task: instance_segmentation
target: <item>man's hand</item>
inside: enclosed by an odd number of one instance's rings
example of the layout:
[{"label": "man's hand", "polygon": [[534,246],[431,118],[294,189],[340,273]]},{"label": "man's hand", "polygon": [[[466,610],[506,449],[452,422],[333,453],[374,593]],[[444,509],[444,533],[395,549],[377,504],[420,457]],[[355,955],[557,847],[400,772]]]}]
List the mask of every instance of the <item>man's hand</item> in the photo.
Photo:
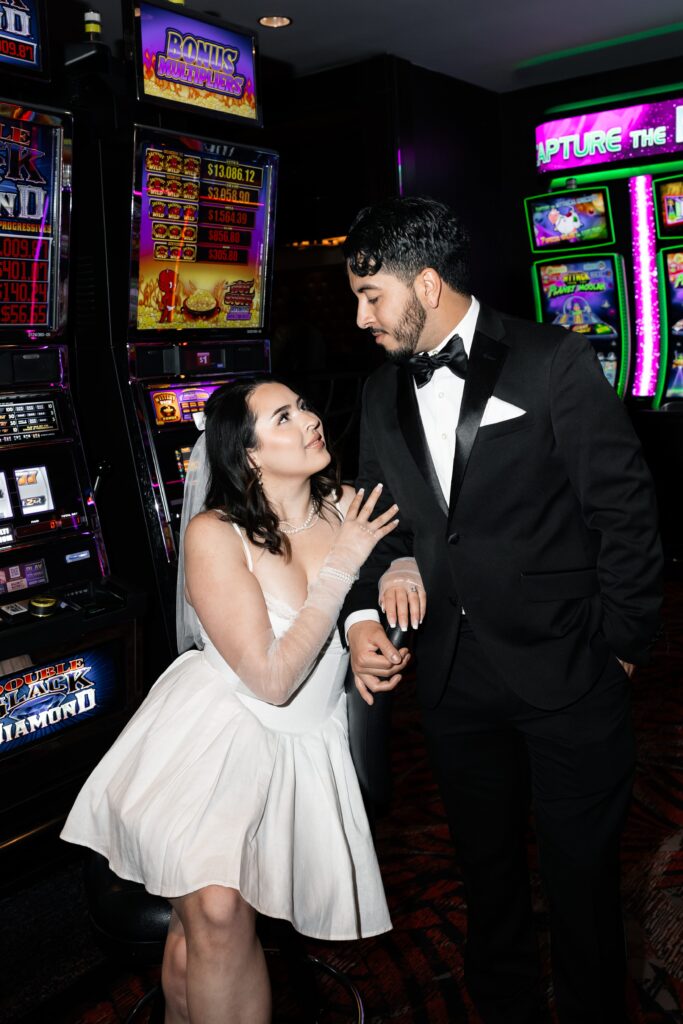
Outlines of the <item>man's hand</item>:
[{"label": "man's hand", "polygon": [[348,632],[348,641],[356,686],[363,699],[371,706],[374,702],[373,693],[392,691],[401,679],[401,675],[411,657],[407,648],[396,649],[389,640],[382,626],[374,620],[363,620],[352,625]]},{"label": "man's hand", "polygon": [[629,663],[617,658],[624,671],[630,679],[632,677],[636,667],[633,663]]}]

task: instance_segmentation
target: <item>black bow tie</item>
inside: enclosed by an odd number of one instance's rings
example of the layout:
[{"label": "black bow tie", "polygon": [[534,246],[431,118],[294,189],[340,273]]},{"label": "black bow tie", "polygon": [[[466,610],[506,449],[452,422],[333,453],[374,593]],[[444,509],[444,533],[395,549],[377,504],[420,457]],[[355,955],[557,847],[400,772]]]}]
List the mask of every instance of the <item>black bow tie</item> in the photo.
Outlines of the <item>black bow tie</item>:
[{"label": "black bow tie", "polygon": [[468,359],[461,337],[455,333],[441,351],[432,356],[425,353],[414,355],[408,360],[406,364],[414,377],[417,388],[421,388],[430,381],[436,369],[446,367],[457,376],[464,379],[467,373]]}]

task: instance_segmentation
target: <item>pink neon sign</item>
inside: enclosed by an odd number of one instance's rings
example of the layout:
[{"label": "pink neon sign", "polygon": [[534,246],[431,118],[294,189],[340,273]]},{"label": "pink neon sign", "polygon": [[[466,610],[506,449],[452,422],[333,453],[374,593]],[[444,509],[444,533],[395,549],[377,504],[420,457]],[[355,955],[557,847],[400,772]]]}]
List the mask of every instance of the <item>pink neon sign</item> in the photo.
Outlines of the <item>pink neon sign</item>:
[{"label": "pink neon sign", "polygon": [[609,163],[638,158],[649,160],[662,154],[683,151],[683,98],[585,114],[547,122],[536,128],[537,169],[542,173],[598,163]]}]

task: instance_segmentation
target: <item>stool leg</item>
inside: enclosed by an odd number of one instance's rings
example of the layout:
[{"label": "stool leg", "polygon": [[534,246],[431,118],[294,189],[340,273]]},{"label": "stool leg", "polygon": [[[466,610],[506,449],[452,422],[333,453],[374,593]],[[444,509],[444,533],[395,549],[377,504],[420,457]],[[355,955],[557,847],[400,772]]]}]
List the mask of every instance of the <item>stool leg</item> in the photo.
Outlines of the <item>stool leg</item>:
[{"label": "stool leg", "polygon": [[161,986],[155,986],[143,996],[136,1004],[130,1014],[126,1019],[125,1024],[138,1024],[142,1012],[150,1003],[154,1003],[148,1022],[148,1024],[163,1024],[164,1012],[164,1003]]},{"label": "stool leg", "polygon": [[314,956],[307,956],[307,960],[321,970],[331,976],[343,986],[352,997],[354,1001],[356,1013],[355,1024],[364,1024],[365,1020],[364,1005],[359,991],[346,974],[338,969]]}]

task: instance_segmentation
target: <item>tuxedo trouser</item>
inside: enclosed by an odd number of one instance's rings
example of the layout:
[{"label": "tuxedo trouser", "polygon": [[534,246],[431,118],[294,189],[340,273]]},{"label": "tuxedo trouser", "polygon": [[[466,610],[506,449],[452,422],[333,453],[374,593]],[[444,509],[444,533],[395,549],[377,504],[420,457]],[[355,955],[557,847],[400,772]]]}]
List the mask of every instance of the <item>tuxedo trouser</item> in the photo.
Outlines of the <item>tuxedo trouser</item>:
[{"label": "tuxedo trouser", "polygon": [[628,677],[614,656],[587,694],[567,707],[550,711],[533,708],[513,692],[495,669],[464,619],[452,676],[440,705],[422,712],[428,748],[448,819],[465,888],[468,918],[464,981],[485,1024],[526,1024],[538,1020],[538,950],[532,914],[526,836],[530,800],[533,806],[541,874],[549,905],[555,1004],[561,1024],[625,1024],[626,955],[619,889],[619,841],[631,794],[635,759]]}]

